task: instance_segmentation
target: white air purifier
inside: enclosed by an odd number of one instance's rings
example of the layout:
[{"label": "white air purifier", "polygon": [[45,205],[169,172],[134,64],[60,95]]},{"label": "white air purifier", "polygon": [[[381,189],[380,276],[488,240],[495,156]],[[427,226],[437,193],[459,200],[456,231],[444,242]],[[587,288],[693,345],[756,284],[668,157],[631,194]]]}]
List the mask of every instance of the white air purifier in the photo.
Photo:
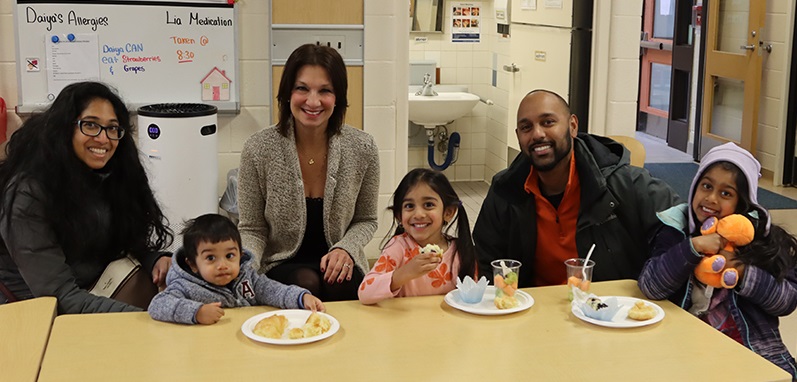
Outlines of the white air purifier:
[{"label": "white air purifier", "polygon": [[182,246],[181,233],[185,226],[186,221],[204,214],[218,212],[217,108],[211,105],[201,104],[154,104],[138,108],[138,142],[151,187],[175,235],[175,239],[172,245],[165,249],[173,252]]}]

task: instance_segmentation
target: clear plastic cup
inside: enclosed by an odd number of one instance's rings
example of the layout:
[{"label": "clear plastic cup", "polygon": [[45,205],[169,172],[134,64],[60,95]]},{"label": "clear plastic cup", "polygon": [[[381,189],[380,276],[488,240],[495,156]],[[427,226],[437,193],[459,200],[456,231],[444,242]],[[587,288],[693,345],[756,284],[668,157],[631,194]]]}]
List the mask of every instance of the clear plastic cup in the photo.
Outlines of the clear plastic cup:
[{"label": "clear plastic cup", "polygon": [[496,306],[506,306],[507,302],[503,302],[501,301],[507,297],[511,297],[514,301],[514,295],[518,287],[519,270],[522,264],[520,261],[509,259],[499,259],[491,262],[493,269],[493,285],[495,286],[496,290],[495,294]]},{"label": "clear plastic cup", "polygon": [[585,259],[581,258],[572,258],[565,261],[567,274],[568,296],[569,300],[573,301],[573,294],[572,287],[576,287],[585,292],[589,291],[590,286],[592,279],[593,270],[595,263],[592,259],[585,263]]}]

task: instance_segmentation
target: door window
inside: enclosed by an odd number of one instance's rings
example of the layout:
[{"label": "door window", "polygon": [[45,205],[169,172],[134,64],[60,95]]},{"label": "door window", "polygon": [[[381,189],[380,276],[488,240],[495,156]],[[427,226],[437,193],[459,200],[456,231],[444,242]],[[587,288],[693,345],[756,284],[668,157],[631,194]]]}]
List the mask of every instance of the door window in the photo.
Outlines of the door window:
[{"label": "door window", "polygon": [[653,25],[653,37],[660,39],[672,39],[673,37],[675,16],[675,0],[656,0],[655,5]]},{"label": "door window", "polygon": [[672,66],[653,62],[651,66],[650,95],[649,103],[650,107],[658,109],[666,113],[669,111],[670,88],[671,80],[671,67]]}]

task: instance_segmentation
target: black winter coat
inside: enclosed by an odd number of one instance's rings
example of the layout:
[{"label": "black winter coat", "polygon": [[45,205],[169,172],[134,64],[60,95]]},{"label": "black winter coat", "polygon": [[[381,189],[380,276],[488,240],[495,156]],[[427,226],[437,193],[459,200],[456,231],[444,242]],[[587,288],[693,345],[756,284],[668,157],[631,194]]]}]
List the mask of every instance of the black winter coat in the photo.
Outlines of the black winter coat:
[{"label": "black winter coat", "polygon": [[[608,138],[580,133],[574,140],[576,166],[581,186],[581,201],[577,223],[576,246],[580,257],[585,257],[593,243],[597,245],[591,257],[596,263],[593,273],[593,281],[624,279],[636,279],[650,254],[650,242],[662,224],[655,214],[679,203],[678,195],[664,182],[651,176],[647,170],[630,165],[630,152],[619,143]],[[491,260],[506,258],[520,260],[522,264],[518,287],[534,287],[537,232],[535,197],[523,188],[531,167],[531,159],[521,152],[509,167],[495,175],[476,222],[473,235],[479,261],[479,274],[492,275]]]}]

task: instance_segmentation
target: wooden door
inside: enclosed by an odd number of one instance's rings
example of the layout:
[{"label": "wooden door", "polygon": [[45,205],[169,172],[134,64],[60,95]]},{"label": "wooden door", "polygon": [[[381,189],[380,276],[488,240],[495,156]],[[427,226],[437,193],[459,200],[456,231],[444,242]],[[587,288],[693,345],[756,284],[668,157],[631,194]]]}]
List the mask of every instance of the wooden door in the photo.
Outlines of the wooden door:
[{"label": "wooden door", "polygon": [[348,24],[359,25],[364,23],[364,4],[363,0],[338,0],[334,1],[322,0],[272,0],[272,24]]},{"label": "wooden door", "polygon": [[766,2],[757,0],[709,0],[707,9],[705,58],[704,95],[702,111],[700,158],[713,146],[731,141],[736,143],[752,153],[756,152],[758,119],[762,73],[762,61],[761,32],[764,25]]}]

